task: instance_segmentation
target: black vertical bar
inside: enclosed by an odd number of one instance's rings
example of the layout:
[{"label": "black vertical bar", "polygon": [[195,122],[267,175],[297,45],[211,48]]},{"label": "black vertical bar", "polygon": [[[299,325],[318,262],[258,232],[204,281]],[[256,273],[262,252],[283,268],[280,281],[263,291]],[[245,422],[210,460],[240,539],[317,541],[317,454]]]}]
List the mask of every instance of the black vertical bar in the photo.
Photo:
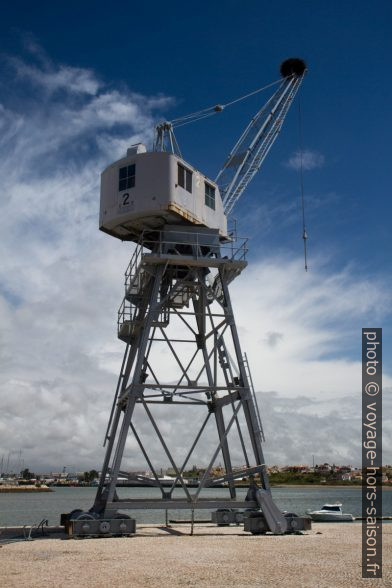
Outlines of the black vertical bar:
[{"label": "black vertical bar", "polygon": [[382,328],[363,328],[362,333],[362,518],[362,578],[382,578],[382,572]]}]

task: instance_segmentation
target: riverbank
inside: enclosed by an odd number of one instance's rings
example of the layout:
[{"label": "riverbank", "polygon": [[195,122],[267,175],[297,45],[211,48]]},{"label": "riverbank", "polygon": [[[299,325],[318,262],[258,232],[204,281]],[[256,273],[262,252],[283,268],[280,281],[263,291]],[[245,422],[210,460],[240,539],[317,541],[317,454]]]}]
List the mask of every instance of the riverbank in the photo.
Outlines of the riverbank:
[{"label": "riverbank", "polygon": [[267,587],[286,586],[310,588],[341,588],[365,586],[376,587],[392,586],[392,526],[386,524],[383,530],[383,580],[361,580],[361,525],[340,524],[313,524],[312,530],[303,535],[269,536],[254,536],[246,534],[238,527],[220,528],[210,525],[196,525],[193,536],[189,535],[190,529],[184,525],[166,528],[153,525],[140,525],[135,536],[126,538],[69,540],[45,539],[4,545],[0,550],[0,564],[2,571],[2,586],[9,588],[37,588],[43,585],[53,587],[65,584],[95,588],[131,586],[136,587],[161,587],[163,583],[171,587],[195,586],[208,587]]},{"label": "riverbank", "polygon": [[52,488],[45,485],[38,486],[32,485],[0,485],[0,493],[12,493],[35,492],[51,492],[55,491]]},{"label": "riverbank", "polygon": [[[271,484],[271,488],[316,488],[314,489],[326,488],[330,489],[337,488],[345,488],[354,489],[356,488],[360,490],[362,489],[362,484],[319,484],[294,484]],[[382,485],[382,491],[387,490],[392,490],[392,485]]]}]

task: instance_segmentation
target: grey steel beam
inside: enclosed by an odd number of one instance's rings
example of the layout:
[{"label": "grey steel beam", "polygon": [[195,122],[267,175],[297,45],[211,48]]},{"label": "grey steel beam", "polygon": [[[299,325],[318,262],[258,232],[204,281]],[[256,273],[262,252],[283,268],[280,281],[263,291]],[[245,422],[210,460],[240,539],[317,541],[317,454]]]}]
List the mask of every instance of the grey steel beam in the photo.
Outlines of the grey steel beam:
[{"label": "grey steel beam", "polygon": [[[111,479],[107,492],[108,502],[112,501],[115,491],[116,483],[127,438],[135,404],[137,392],[132,394],[132,389],[128,393],[128,400],[123,419],[116,449],[111,469]],[[133,378],[133,386],[139,382],[144,362],[144,356],[148,341],[148,337],[153,320],[158,312],[157,305],[157,300],[162,274],[162,268],[157,268],[151,293],[150,300],[150,311],[147,316],[145,328],[141,329],[140,340],[137,349],[138,353]]]},{"label": "grey steel beam", "polygon": [[117,385],[113,401],[108,423],[107,427],[103,446],[105,446],[107,441],[109,438],[109,434],[113,418],[118,397],[125,375],[124,371],[126,364],[130,348],[129,343],[128,343],[125,350],[121,367],[120,374]]},{"label": "grey steel beam", "polygon": [[[204,430],[211,415],[211,414],[212,413],[208,412],[204,420],[200,429],[197,434],[185,459],[182,465],[179,473],[182,476],[186,466]],[[175,487],[178,480],[178,476],[177,476],[174,481],[172,485],[170,490],[170,494],[171,494]]]},{"label": "grey steel beam", "polygon": [[146,264],[156,265],[160,264],[167,265],[165,264],[174,265],[181,265],[193,267],[210,267],[219,268],[225,265],[229,265],[231,269],[236,269],[242,271],[248,265],[246,261],[241,261],[218,258],[209,258],[201,257],[197,259],[186,256],[174,254],[163,254],[159,256],[152,254],[145,254],[145,260]]},{"label": "grey steel beam", "polygon": [[207,468],[204,473],[195,496],[197,498],[204,487],[209,474],[218,455],[222,448],[223,444],[225,441],[237,414],[241,406],[239,403],[227,427],[222,434],[220,438],[220,442],[216,448]]},{"label": "grey steel beam", "polygon": [[227,474],[223,476],[207,479],[206,482],[211,485],[220,484],[230,479],[235,480],[242,477],[260,473],[261,469],[265,464],[261,464],[254,467],[249,467],[239,471],[235,470],[232,474]]},{"label": "grey steel beam", "polygon": [[258,503],[254,501],[215,499],[199,499],[195,500],[163,499],[120,499],[115,501],[107,502],[107,511],[113,511],[120,509],[128,510],[163,509],[198,509],[207,509],[212,510],[220,508],[240,508],[247,509],[258,508]]},{"label": "grey steel beam", "polygon": [[[208,402],[198,401],[190,401],[192,400],[186,401],[176,401],[166,400],[163,398],[160,400],[150,400],[146,399],[149,397],[144,397],[144,402],[147,404],[170,404],[170,406],[177,405],[191,405],[206,406]],[[141,401],[137,401],[137,403],[144,403]]]},{"label": "grey steel beam", "polygon": [[[251,397],[242,402],[245,416],[256,463],[264,463],[264,459],[261,441],[261,436],[257,429],[257,418]],[[247,376],[243,361],[243,356],[235,323],[234,316],[230,327],[237,361],[240,374],[240,382],[250,391],[250,386],[247,379]],[[222,287],[226,307],[231,316],[233,316],[233,312],[228,288],[221,275]],[[263,488],[270,492],[270,487],[266,468],[264,467],[261,475]]]},{"label": "grey steel beam", "polygon": [[146,403],[144,401],[144,407],[149,418],[162,445],[163,448],[173,468],[184,491],[188,498],[191,498],[187,487],[170,452],[156,423]]},{"label": "grey steel beam", "polygon": [[[232,466],[228,442],[227,437],[226,429],[223,414],[222,405],[217,405],[214,401],[214,414],[218,431],[218,435],[221,442],[221,449],[226,472],[231,475],[232,473]],[[232,476],[228,479],[230,495],[232,499],[236,499],[236,492]]]},{"label": "grey steel beam", "polygon": [[214,404],[218,407],[220,408],[224,406],[232,404],[234,402],[239,401],[243,398],[242,397],[239,391],[230,392],[230,393],[222,397],[216,398],[214,400]]},{"label": "grey steel beam", "polygon": [[144,456],[152,474],[153,474],[158,486],[162,492],[162,496],[164,496],[164,492],[163,487],[156,472],[150,459],[149,458],[148,454],[145,449],[138,434],[137,433],[135,428],[133,424],[131,423],[130,425],[131,429],[140,448]]}]

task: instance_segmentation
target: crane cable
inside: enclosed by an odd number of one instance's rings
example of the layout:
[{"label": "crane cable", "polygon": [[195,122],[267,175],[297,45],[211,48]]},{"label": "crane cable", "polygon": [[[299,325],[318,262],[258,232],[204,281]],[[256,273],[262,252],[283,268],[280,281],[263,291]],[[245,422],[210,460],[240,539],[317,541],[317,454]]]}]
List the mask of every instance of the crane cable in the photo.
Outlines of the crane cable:
[{"label": "crane cable", "polygon": [[[172,126],[177,128],[185,125],[214,115],[218,113],[223,111],[225,108],[234,104],[263,91],[282,82],[282,78],[279,79],[262,87],[244,95],[224,104],[218,104],[172,120],[170,123]],[[287,76],[285,79],[292,77],[295,74],[291,74],[291,76]]]},{"label": "crane cable", "polygon": [[298,111],[299,133],[299,141],[300,163],[300,185],[301,197],[302,219],[302,238],[304,242],[304,261],[305,271],[308,272],[307,255],[307,241],[308,237],[306,229],[305,216],[304,184],[303,161],[303,126],[302,122],[301,101],[300,94],[298,97]]}]

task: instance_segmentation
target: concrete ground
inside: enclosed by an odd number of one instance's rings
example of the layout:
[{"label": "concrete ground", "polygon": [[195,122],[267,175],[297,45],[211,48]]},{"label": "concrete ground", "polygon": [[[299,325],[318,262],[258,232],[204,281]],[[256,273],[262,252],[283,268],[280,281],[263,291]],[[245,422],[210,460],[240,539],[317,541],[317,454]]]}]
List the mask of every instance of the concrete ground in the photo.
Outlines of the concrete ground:
[{"label": "concrete ground", "polygon": [[362,586],[392,587],[392,524],[383,524],[383,580],[362,580],[361,575],[361,525],[356,523],[314,524],[312,529],[303,535],[269,536],[254,536],[244,533],[241,527],[218,527],[210,525],[195,525],[194,536],[189,536],[189,525],[173,525],[170,529],[149,525],[139,525],[135,536],[128,538],[66,539],[60,534],[56,538],[8,543],[0,547],[0,574],[2,587],[57,587],[61,585],[76,587],[179,587],[195,586],[210,587],[259,587],[344,588]]}]

